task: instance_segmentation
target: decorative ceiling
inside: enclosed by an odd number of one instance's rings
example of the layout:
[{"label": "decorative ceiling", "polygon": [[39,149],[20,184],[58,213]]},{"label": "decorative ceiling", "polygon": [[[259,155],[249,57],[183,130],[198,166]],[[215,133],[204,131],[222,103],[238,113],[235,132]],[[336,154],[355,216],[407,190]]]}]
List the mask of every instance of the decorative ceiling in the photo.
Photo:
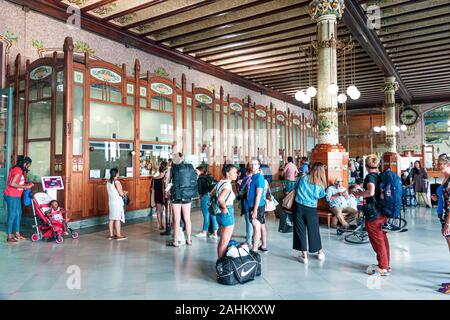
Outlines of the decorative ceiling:
[{"label": "decorative ceiling", "polygon": [[[81,7],[82,15],[116,30],[127,33],[153,44],[187,55],[237,75],[254,83],[274,90],[292,98],[297,90],[308,86],[308,72],[312,71],[312,79],[316,78],[316,60],[306,59],[298,49],[316,39],[316,25],[307,12],[309,1],[295,0],[115,0],[40,0],[25,2],[43,4],[64,9],[72,3]],[[386,56],[377,63],[378,51],[365,43],[355,43],[355,83],[362,94],[358,101],[348,101],[349,108],[380,106],[385,98],[381,89],[385,72],[379,62],[390,64],[394,68],[403,84],[403,95],[397,95],[402,100],[407,95],[412,98],[407,103],[432,101],[450,97],[450,11],[449,0],[350,0],[345,5],[355,6],[364,11],[378,7],[381,13],[380,28],[374,30],[382,51]],[[338,38],[343,40],[355,35],[356,27],[345,24],[348,13],[344,11],[344,18],[338,24]],[[348,71],[346,77],[347,85],[351,79]],[[350,55],[345,65],[350,66]],[[364,37],[354,37],[361,42]],[[343,81],[341,72],[339,82]]]}]

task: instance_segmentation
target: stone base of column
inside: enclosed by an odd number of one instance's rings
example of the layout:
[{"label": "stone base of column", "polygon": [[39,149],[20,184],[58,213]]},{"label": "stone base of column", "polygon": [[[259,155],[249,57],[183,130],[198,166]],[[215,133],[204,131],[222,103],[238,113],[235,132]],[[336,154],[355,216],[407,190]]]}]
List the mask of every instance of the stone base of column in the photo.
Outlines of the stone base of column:
[{"label": "stone base of column", "polygon": [[400,157],[398,153],[392,152],[384,152],[382,156],[382,167],[383,171],[387,169],[389,169],[393,172],[400,176],[401,172],[400,165]]},{"label": "stone base of column", "polygon": [[[341,144],[334,145],[326,144],[319,144],[312,150],[311,157],[311,164],[318,161],[326,165],[326,174],[328,185],[333,184],[336,178],[342,178],[344,183],[344,187],[348,188],[348,166],[349,154]],[[321,199],[318,204],[318,208],[324,210],[328,210],[328,205],[325,199]]]}]

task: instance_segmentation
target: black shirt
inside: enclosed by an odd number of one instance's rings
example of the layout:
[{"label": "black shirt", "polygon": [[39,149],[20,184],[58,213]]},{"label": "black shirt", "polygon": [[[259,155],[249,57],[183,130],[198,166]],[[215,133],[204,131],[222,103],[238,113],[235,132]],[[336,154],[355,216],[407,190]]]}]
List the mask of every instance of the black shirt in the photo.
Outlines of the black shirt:
[{"label": "black shirt", "polygon": [[210,192],[209,187],[208,181],[206,176],[199,176],[198,180],[197,181],[198,187],[198,191],[201,196],[202,196]]},{"label": "black shirt", "polygon": [[364,199],[366,199],[366,203],[370,203],[373,202],[373,199],[379,200],[379,194],[380,196],[379,187],[379,177],[378,173],[372,172],[374,173],[370,173],[365,177],[363,185],[363,187],[366,191],[368,189],[368,185],[369,183],[373,183],[375,186],[375,192],[374,196],[368,197]]}]

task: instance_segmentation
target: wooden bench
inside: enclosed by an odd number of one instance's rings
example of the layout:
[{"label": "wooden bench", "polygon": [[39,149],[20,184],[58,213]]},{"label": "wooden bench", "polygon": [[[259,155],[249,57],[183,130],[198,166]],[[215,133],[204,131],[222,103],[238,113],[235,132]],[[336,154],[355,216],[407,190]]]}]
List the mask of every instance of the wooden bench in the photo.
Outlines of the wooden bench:
[{"label": "wooden bench", "polygon": [[331,227],[331,223],[332,213],[326,210],[324,210],[318,209],[318,213],[319,219],[322,218],[326,218],[327,220],[327,225],[329,229]]}]

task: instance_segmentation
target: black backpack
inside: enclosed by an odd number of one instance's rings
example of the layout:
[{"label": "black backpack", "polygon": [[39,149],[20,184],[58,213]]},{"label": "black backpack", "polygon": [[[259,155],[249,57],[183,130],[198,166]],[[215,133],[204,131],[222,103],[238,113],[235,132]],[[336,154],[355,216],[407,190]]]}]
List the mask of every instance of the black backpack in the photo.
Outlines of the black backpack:
[{"label": "black backpack", "polygon": [[172,194],[174,200],[191,199],[198,196],[197,179],[197,174],[192,165],[191,164],[181,163],[172,167]]},{"label": "black backpack", "polygon": [[206,180],[208,192],[211,192],[217,183],[217,182],[211,175],[207,175],[205,178]]}]

